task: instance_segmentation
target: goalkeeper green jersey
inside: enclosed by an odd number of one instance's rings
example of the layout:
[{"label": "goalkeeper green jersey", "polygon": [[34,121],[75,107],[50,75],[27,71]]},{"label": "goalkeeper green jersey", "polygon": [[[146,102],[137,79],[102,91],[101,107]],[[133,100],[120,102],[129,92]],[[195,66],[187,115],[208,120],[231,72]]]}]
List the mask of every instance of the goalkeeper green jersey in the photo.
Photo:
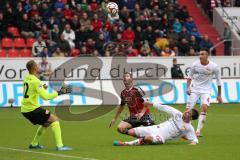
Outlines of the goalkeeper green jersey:
[{"label": "goalkeeper green jersey", "polygon": [[58,96],[58,94],[57,92],[49,93],[44,88],[41,81],[34,75],[30,74],[26,76],[24,80],[23,95],[23,99],[21,105],[21,112],[26,113],[26,112],[30,112],[34,110],[39,107],[40,107],[39,102],[39,96],[43,99],[45,100],[49,100],[53,99]]}]

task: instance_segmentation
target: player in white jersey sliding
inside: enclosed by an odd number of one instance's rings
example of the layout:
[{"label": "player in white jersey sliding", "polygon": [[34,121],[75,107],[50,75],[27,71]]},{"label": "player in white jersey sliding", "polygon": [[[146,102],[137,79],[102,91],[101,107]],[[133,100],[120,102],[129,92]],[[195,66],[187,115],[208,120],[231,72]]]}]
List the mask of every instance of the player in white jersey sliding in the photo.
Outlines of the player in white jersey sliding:
[{"label": "player in white jersey sliding", "polygon": [[170,106],[166,105],[157,104],[149,102],[144,102],[146,106],[154,105],[153,106],[153,107],[161,111],[163,111],[167,113],[171,116],[170,119],[164,122],[157,125],[150,126],[144,127],[139,127],[128,130],[128,135],[133,136],[138,138],[138,139],[131,141],[128,142],[114,141],[114,145],[117,146],[133,146],[147,144],[163,144],[167,141],[176,138],[181,137],[189,141],[191,145],[195,145],[198,143],[198,139],[196,136],[195,131],[192,125],[191,124],[191,120],[199,119],[198,118],[199,114],[197,110],[195,109],[187,110],[183,113],[176,109]]},{"label": "player in white jersey sliding", "polygon": [[196,132],[196,134],[199,138],[202,129],[206,120],[207,107],[210,105],[211,92],[212,86],[212,80],[215,75],[217,85],[218,87],[218,92],[217,101],[222,104],[221,91],[221,81],[220,70],[217,64],[213,62],[208,59],[209,51],[206,49],[202,49],[200,52],[200,59],[194,62],[191,67],[187,81],[187,94],[189,95],[187,103],[187,109],[192,109],[195,105],[198,99],[200,99],[201,108],[201,112],[199,117],[198,126]]}]

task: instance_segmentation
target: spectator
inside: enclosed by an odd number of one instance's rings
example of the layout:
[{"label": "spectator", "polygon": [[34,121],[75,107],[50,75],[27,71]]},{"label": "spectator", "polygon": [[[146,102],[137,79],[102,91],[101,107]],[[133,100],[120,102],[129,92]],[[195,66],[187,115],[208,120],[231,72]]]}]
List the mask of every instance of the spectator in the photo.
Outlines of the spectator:
[{"label": "spectator", "polygon": [[86,31],[90,29],[91,23],[91,22],[88,18],[88,16],[86,12],[84,12],[81,19],[80,20],[80,25],[85,28],[83,29]]},{"label": "spectator", "polygon": [[33,3],[32,8],[29,14],[31,18],[32,17],[34,17],[37,13],[39,16],[39,12],[38,7],[35,3],[34,5]]},{"label": "spectator", "polygon": [[145,39],[146,38],[146,34],[145,33],[140,26],[137,26],[135,34],[136,38],[135,39],[135,46],[138,48],[142,43]]},{"label": "spectator", "polygon": [[225,40],[224,43],[224,55],[229,56],[231,55],[231,48],[232,44],[231,39],[231,31],[227,22],[224,22],[224,30],[222,35],[219,40]]},{"label": "spectator", "polygon": [[178,56],[186,56],[189,52],[190,47],[188,41],[187,40],[183,38],[178,46],[179,53]]},{"label": "spectator", "polygon": [[55,42],[57,42],[59,40],[60,36],[60,31],[58,27],[58,25],[54,25],[53,28],[53,30],[51,32],[51,40]]},{"label": "spectator", "polygon": [[201,35],[197,30],[197,28],[193,28],[191,32],[190,31],[190,35],[195,37],[197,40],[198,41],[202,40],[201,39]]},{"label": "spectator", "polygon": [[189,13],[186,6],[181,6],[183,7],[180,6],[179,10],[176,14],[177,18],[181,19],[179,20],[183,22],[184,22],[186,18],[187,19],[189,17]]},{"label": "spectator", "polygon": [[181,69],[179,64],[177,64],[177,60],[175,57],[173,60],[173,66],[171,68],[171,75],[172,79],[183,79],[184,78],[183,73]]},{"label": "spectator", "polygon": [[186,28],[184,27],[182,27],[182,30],[179,34],[179,40],[184,39],[189,40],[190,36],[190,35]]},{"label": "spectator", "polygon": [[44,56],[40,59],[43,61],[39,62],[38,66],[40,70],[40,80],[49,80],[50,75],[53,73],[52,68],[52,66],[50,62],[49,63],[46,56]]},{"label": "spectator", "polygon": [[168,32],[167,35],[169,42],[169,46],[176,46],[178,44],[179,34],[176,33],[173,29],[172,27]]},{"label": "spectator", "polygon": [[123,40],[125,40],[129,41],[133,43],[135,39],[135,35],[134,31],[133,31],[131,26],[128,26],[126,30],[123,31],[122,36]]},{"label": "spectator", "polygon": [[10,36],[11,34],[7,32],[7,24],[4,17],[3,13],[0,13],[0,39],[4,38],[2,37]]},{"label": "spectator", "polygon": [[65,57],[64,53],[63,53],[59,47],[57,47],[55,51],[52,55],[52,57]]},{"label": "spectator", "polygon": [[194,28],[198,28],[197,27],[192,17],[191,16],[187,18],[187,20],[184,25],[189,32],[191,32]]},{"label": "spectator", "polygon": [[111,41],[110,40],[110,34],[107,29],[107,27],[103,27],[103,28],[100,32],[103,34],[105,42]]},{"label": "spectator", "polygon": [[95,44],[96,44],[94,40],[91,38],[89,38],[86,43],[85,46],[88,54],[92,54],[94,51],[95,50],[96,50],[95,46],[96,48]]},{"label": "spectator", "polygon": [[62,34],[64,35],[65,40],[67,40],[68,41],[71,48],[74,48],[75,46],[74,39],[75,41],[75,32],[72,30],[70,25],[68,23],[67,25],[66,23],[65,28]]},{"label": "spectator", "polygon": [[98,38],[96,42],[96,48],[100,55],[103,56],[104,56],[104,51],[103,47],[105,42],[103,33],[100,33]]},{"label": "spectator", "polygon": [[172,50],[167,46],[168,47],[164,47],[166,48],[161,52],[161,56],[167,57],[171,57],[176,55],[174,51]]},{"label": "spectator", "polygon": [[180,19],[176,18],[173,24],[173,28],[176,33],[180,33],[182,30],[182,25],[179,20]]},{"label": "spectator", "polygon": [[40,12],[40,16],[42,17],[44,23],[47,22],[52,15],[52,14],[49,7],[48,7],[47,3],[43,3],[41,8],[40,9],[39,14]]},{"label": "spectator", "polygon": [[57,9],[59,8],[63,10],[64,8],[64,2],[63,4],[62,0],[56,0],[58,1],[54,4],[54,8]]},{"label": "spectator", "polygon": [[100,30],[103,26],[103,22],[102,21],[98,19],[98,15],[96,14],[94,14],[93,19],[91,23],[91,24],[94,28],[95,33],[96,32],[99,32]]},{"label": "spectator", "polygon": [[197,54],[195,50],[193,49],[195,48],[190,47],[189,53],[188,56],[197,56]]},{"label": "spectator", "polygon": [[165,50],[166,47],[169,46],[169,42],[167,38],[165,37],[161,37],[160,39],[159,37],[154,45],[155,50],[156,49],[158,55],[160,55],[162,50]]},{"label": "spectator", "polygon": [[189,45],[193,50],[194,48],[195,53],[196,52],[200,51],[200,47],[199,44],[196,39],[195,36],[191,36],[190,40]]},{"label": "spectator", "polygon": [[71,20],[73,16],[72,8],[71,10],[68,4],[66,4],[64,8],[63,13],[64,17],[68,20]]},{"label": "spectator", "polygon": [[140,55],[143,56],[151,56],[151,49],[149,45],[148,41],[144,41],[143,44],[140,49]]},{"label": "spectator", "polygon": [[44,47],[42,52],[40,53],[39,57],[51,57],[52,56],[51,51],[50,53],[47,47]]},{"label": "spectator", "polygon": [[69,56],[71,51],[71,48],[69,42],[67,40],[66,41],[64,36],[63,33],[60,37],[60,38],[57,43],[57,45],[64,54],[65,56]]},{"label": "spectator", "polygon": [[209,49],[213,46],[212,42],[210,41],[208,35],[204,35],[204,36],[200,43],[200,48],[204,48]]},{"label": "spectator", "polygon": [[50,39],[50,35],[51,37],[50,33],[51,34],[47,27],[47,25],[43,25],[41,30],[40,33],[40,34],[44,40],[46,40]]},{"label": "spectator", "polygon": [[21,35],[25,37],[26,38],[30,37],[34,37],[34,33],[32,31],[32,27],[33,25],[31,21],[29,21],[28,16],[27,14],[23,14],[22,20],[20,20],[20,24],[19,24],[21,31]]},{"label": "spectator", "polygon": [[40,55],[40,54],[46,46],[46,44],[43,40],[41,36],[39,36],[36,42],[33,43],[32,50],[33,57],[39,57]]},{"label": "spectator", "polygon": [[117,37],[117,33],[118,35],[120,33],[118,28],[119,27],[115,25],[114,27],[113,25],[113,29],[110,33],[110,40],[112,41],[116,41]]}]

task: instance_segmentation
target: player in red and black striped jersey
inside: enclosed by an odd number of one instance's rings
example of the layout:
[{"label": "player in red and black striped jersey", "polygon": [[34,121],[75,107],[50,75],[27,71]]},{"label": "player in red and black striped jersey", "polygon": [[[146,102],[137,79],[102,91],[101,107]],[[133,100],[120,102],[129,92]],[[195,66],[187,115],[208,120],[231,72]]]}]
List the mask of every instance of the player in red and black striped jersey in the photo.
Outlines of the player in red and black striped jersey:
[{"label": "player in red and black striped jersey", "polygon": [[146,126],[154,125],[154,122],[150,116],[150,112],[147,106],[144,106],[144,98],[143,98],[145,94],[143,90],[139,87],[133,86],[133,81],[132,74],[130,73],[125,73],[123,77],[123,82],[125,86],[125,88],[121,93],[121,103],[118,107],[115,116],[112,120],[109,127],[111,127],[115,122],[123,110],[125,105],[127,105],[129,110],[130,116],[122,121],[120,123],[118,126],[118,130],[120,133],[127,134],[127,133],[129,129],[141,126],[141,125]]}]

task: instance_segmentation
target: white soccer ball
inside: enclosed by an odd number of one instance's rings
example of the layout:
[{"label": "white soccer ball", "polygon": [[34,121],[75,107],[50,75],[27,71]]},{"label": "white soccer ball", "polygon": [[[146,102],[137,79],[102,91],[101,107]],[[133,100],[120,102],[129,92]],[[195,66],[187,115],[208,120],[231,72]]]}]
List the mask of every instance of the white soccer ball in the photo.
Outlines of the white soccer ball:
[{"label": "white soccer ball", "polygon": [[119,9],[117,3],[113,2],[109,2],[106,7],[107,8],[107,12],[110,14],[117,14]]}]

